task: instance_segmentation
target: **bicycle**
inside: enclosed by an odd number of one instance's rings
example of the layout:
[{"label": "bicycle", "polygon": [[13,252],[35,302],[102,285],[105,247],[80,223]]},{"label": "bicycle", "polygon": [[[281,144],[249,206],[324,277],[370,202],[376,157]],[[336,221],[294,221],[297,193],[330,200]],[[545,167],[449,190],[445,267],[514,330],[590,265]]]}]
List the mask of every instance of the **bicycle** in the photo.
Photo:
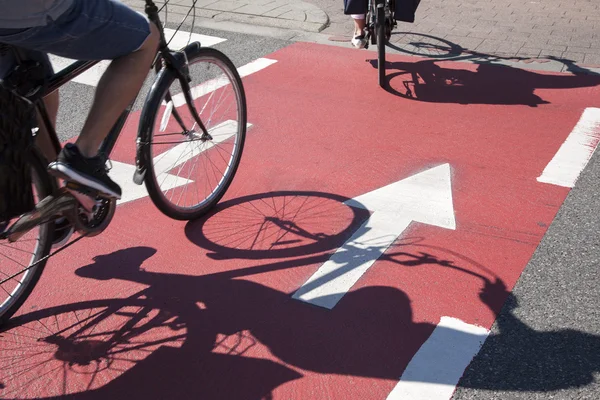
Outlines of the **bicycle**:
[{"label": "bicycle", "polygon": [[[178,50],[171,50],[159,15],[171,0],[166,0],[160,10],[153,0],[145,0],[145,12],[160,30],[160,44],[152,67],[156,75],[141,109],[136,141],[134,182],[139,185],[144,184],[153,203],[164,215],[177,220],[192,220],[203,216],[219,202],[232,182],[240,162],[245,140],[247,116],[245,92],[237,69],[228,57],[216,49],[202,47],[199,42],[193,42]],[[8,253],[1,254],[0,277],[0,325],[9,320],[31,293],[38,281],[49,258],[83,238],[96,236],[106,229],[114,216],[117,201],[92,190],[70,182],[63,186],[46,169],[48,162],[32,143],[28,148],[26,156],[30,170],[35,204],[33,209],[0,227],[0,248]],[[41,114],[57,153],[62,147],[44,106],[42,99],[98,63],[100,61],[77,61],[45,80],[41,63],[21,60],[18,48],[2,45],[0,50],[13,52],[19,63],[0,84],[5,89],[0,104],[9,107],[22,101]],[[54,220],[66,217],[80,236],[50,254],[54,232]],[[136,97],[122,114],[100,147],[100,153],[108,159],[140,93]],[[15,127],[25,124],[31,129],[31,143],[36,133],[34,118],[26,119],[10,116],[16,119],[10,123]],[[210,100],[230,100],[229,88],[234,94],[229,104],[207,107]],[[190,187],[194,182],[204,186],[203,193],[196,187],[196,201]],[[206,82],[192,87],[192,79],[207,78]],[[192,177],[195,171],[206,174],[205,179]],[[15,263],[16,270],[1,268],[11,262]],[[193,6],[174,32],[177,33],[192,10]],[[24,250],[20,246],[34,244],[33,251]],[[221,123],[215,122],[221,113],[225,121]],[[197,103],[204,99],[208,102],[201,107]],[[25,257],[28,261],[19,262],[19,257]],[[196,66],[203,67],[198,71],[191,69]],[[186,204],[179,205],[183,197]],[[191,116],[182,115],[187,110]],[[216,160],[208,160],[213,154]],[[180,179],[180,173],[188,176]],[[174,141],[180,136],[181,142]]]},{"label": "bicycle", "polygon": [[366,18],[365,35],[366,43],[365,48],[368,48],[370,38],[372,44],[377,45],[378,63],[378,83],[380,87],[385,88],[385,47],[391,36],[391,32],[397,25],[394,14],[395,6],[395,0],[369,0]]}]

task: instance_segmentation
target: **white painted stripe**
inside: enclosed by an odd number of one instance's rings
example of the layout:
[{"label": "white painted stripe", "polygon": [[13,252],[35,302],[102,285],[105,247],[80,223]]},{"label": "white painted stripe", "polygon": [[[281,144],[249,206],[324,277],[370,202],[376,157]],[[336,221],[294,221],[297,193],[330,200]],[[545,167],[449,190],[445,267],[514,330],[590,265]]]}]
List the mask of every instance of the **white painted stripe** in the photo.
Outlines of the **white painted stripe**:
[{"label": "white painted stripe", "polygon": [[[169,47],[174,50],[178,50],[186,46],[189,42],[200,41],[203,47],[209,47],[227,40],[222,38],[181,31],[174,35],[175,31],[170,29],[165,29],[165,33],[167,40],[173,39]],[[111,60],[103,60],[88,70],[73,79],[72,81],[94,87],[97,86],[100,79],[110,64]],[[53,68],[57,71],[64,69],[77,60],[50,55],[49,57]]]},{"label": "white painted stripe", "polygon": [[337,250],[331,258],[327,261],[293,294],[292,298],[328,309],[332,309],[354,285],[360,278],[387,249],[408,226],[412,222],[412,218],[399,218],[391,213],[375,212],[353,235],[348,241]]},{"label": "white painted stripe", "polygon": [[[207,130],[214,139],[203,143],[199,141],[193,141],[183,142],[175,146],[154,158],[154,169],[157,173],[157,177],[160,183],[162,180],[162,176],[177,167],[203,152],[208,150],[217,144],[225,141],[233,136],[237,133],[237,121],[231,120],[227,120]],[[247,124],[247,129],[253,125]]]},{"label": "white painted stripe", "polygon": [[540,182],[547,183],[570,188],[574,186],[579,176],[591,158],[600,140],[600,108],[586,108],[577,124],[543,172],[541,176],[536,179]]},{"label": "white painted stripe", "polygon": [[[149,196],[145,186],[146,185],[136,185],[132,180],[136,166],[111,160],[112,168],[109,172],[109,176],[122,188],[122,198],[118,201],[118,205]],[[193,181],[173,175],[166,175],[161,178],[161,189],[166,190],[192,183]]]},{"label": "white painted stripe", "polygon": [[174,29],[165,28],[164,31],[166,40],[169,44],[169,48],[173,50],[179,50],[186,46],[190,43],[197,41],[201,43],[202,47],[211,47],[215,45],[223,42],[227,40],[227,39],[211,36],[183,31],[179,30],[176,34]]},{"label": "white painted stripe", "polygon": [[401,377],[399,382],[388,396],[386,400],[398,400],[402,399],[419,400],[446,400],[451,398],[462,375],[489,335],[489,331],[482,327],[468,324],[458,319],[447,317],[442,317],[440,322],[431,335],[414,356]]},{"label": "white painted stripe", "polygon": [[[220,76],[220,77],[212,79],[195,87],[191,88],[191,92],[193,99],[197,99],[205,95],[215,91],[229,84],[229,79],[224,75]],[[237,69],[238,72],[241,78],[245,77],[261,70],[277,62],[277,60],[275,60],[264,58],[259,58]],[[173,96],[173,102],[175,107],[179,107],[185,103],[185,99],[182,93]],[[163,105],[165,104],[163,100]]]}]

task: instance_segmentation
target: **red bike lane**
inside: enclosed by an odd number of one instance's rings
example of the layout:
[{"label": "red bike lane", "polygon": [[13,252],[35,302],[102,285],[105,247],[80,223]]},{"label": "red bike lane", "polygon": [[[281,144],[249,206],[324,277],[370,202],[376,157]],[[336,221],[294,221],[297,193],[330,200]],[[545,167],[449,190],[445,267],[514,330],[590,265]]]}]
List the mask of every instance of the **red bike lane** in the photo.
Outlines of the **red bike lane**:
[{"label": "red bike lane", "polygon": [[[146,196],[119,206],[111,226],[101,236],[83,240],[51,259],[36,289],[20,311],[17,326],[3,333],[2,398],[47,398],[64,395],[89,398],[185,398],[228,399],[285,398],[386,399],[402,379],[419,385],[419,390],[454,385],[451,376],[464,370],[430,373],[423,370],[443,361],[435,357],[409,374],[407,368],[444,321],[461,321],[444,327],[440,337],[447,346],[483,339],[503,304],[567,196],[569,187],[538,181],[587,109],[600,106],[599,78],[528,71],[498,66],[432,61],[389,55],[390,92],[378,88],[372,53],[298,42],[266,57],[278,61],[244,79],[250,127],[240,168],[220,206],[206,218],[188,223],[167,219]],[[132,117],[115,150],[114,161],[133,164],[135,127]],[[595,148],[600,130],[593,130],[584,146],[590,155]],[[463,336],[452,343],[456,331]]]}]

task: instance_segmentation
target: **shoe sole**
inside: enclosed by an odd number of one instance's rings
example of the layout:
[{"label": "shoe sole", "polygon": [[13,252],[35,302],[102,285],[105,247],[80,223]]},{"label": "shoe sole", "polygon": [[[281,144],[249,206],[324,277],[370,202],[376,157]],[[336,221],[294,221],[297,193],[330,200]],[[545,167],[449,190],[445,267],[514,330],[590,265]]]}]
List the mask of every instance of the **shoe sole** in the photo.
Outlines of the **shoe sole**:
[{"label": "shoe sole", "polygon": [[53,162],[48,167],[49,172],[53,175],[68,181],[73,181],[82,185],[93,189],[103,194],[117,199],[121,199],[121,195],[109,189],[97,181],[93,180],[86,176],[80,174],[66,165],[60,162]]}]

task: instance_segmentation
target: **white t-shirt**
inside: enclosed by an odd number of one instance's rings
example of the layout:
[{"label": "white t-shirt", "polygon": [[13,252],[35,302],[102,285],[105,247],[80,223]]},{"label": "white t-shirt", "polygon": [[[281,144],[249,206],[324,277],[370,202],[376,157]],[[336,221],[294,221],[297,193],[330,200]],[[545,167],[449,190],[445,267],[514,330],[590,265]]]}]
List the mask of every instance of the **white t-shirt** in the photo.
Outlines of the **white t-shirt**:
[{"label": "white t-shirt", "polygon": [[[9,29],[16,28],[26,28],[46,25],[48,17],[55,19],[61,16],[73,4],[74,0],[0,0],[0,28],[5,28]],[[96,1],[94,0],[86,0],[89,1]]]}]

